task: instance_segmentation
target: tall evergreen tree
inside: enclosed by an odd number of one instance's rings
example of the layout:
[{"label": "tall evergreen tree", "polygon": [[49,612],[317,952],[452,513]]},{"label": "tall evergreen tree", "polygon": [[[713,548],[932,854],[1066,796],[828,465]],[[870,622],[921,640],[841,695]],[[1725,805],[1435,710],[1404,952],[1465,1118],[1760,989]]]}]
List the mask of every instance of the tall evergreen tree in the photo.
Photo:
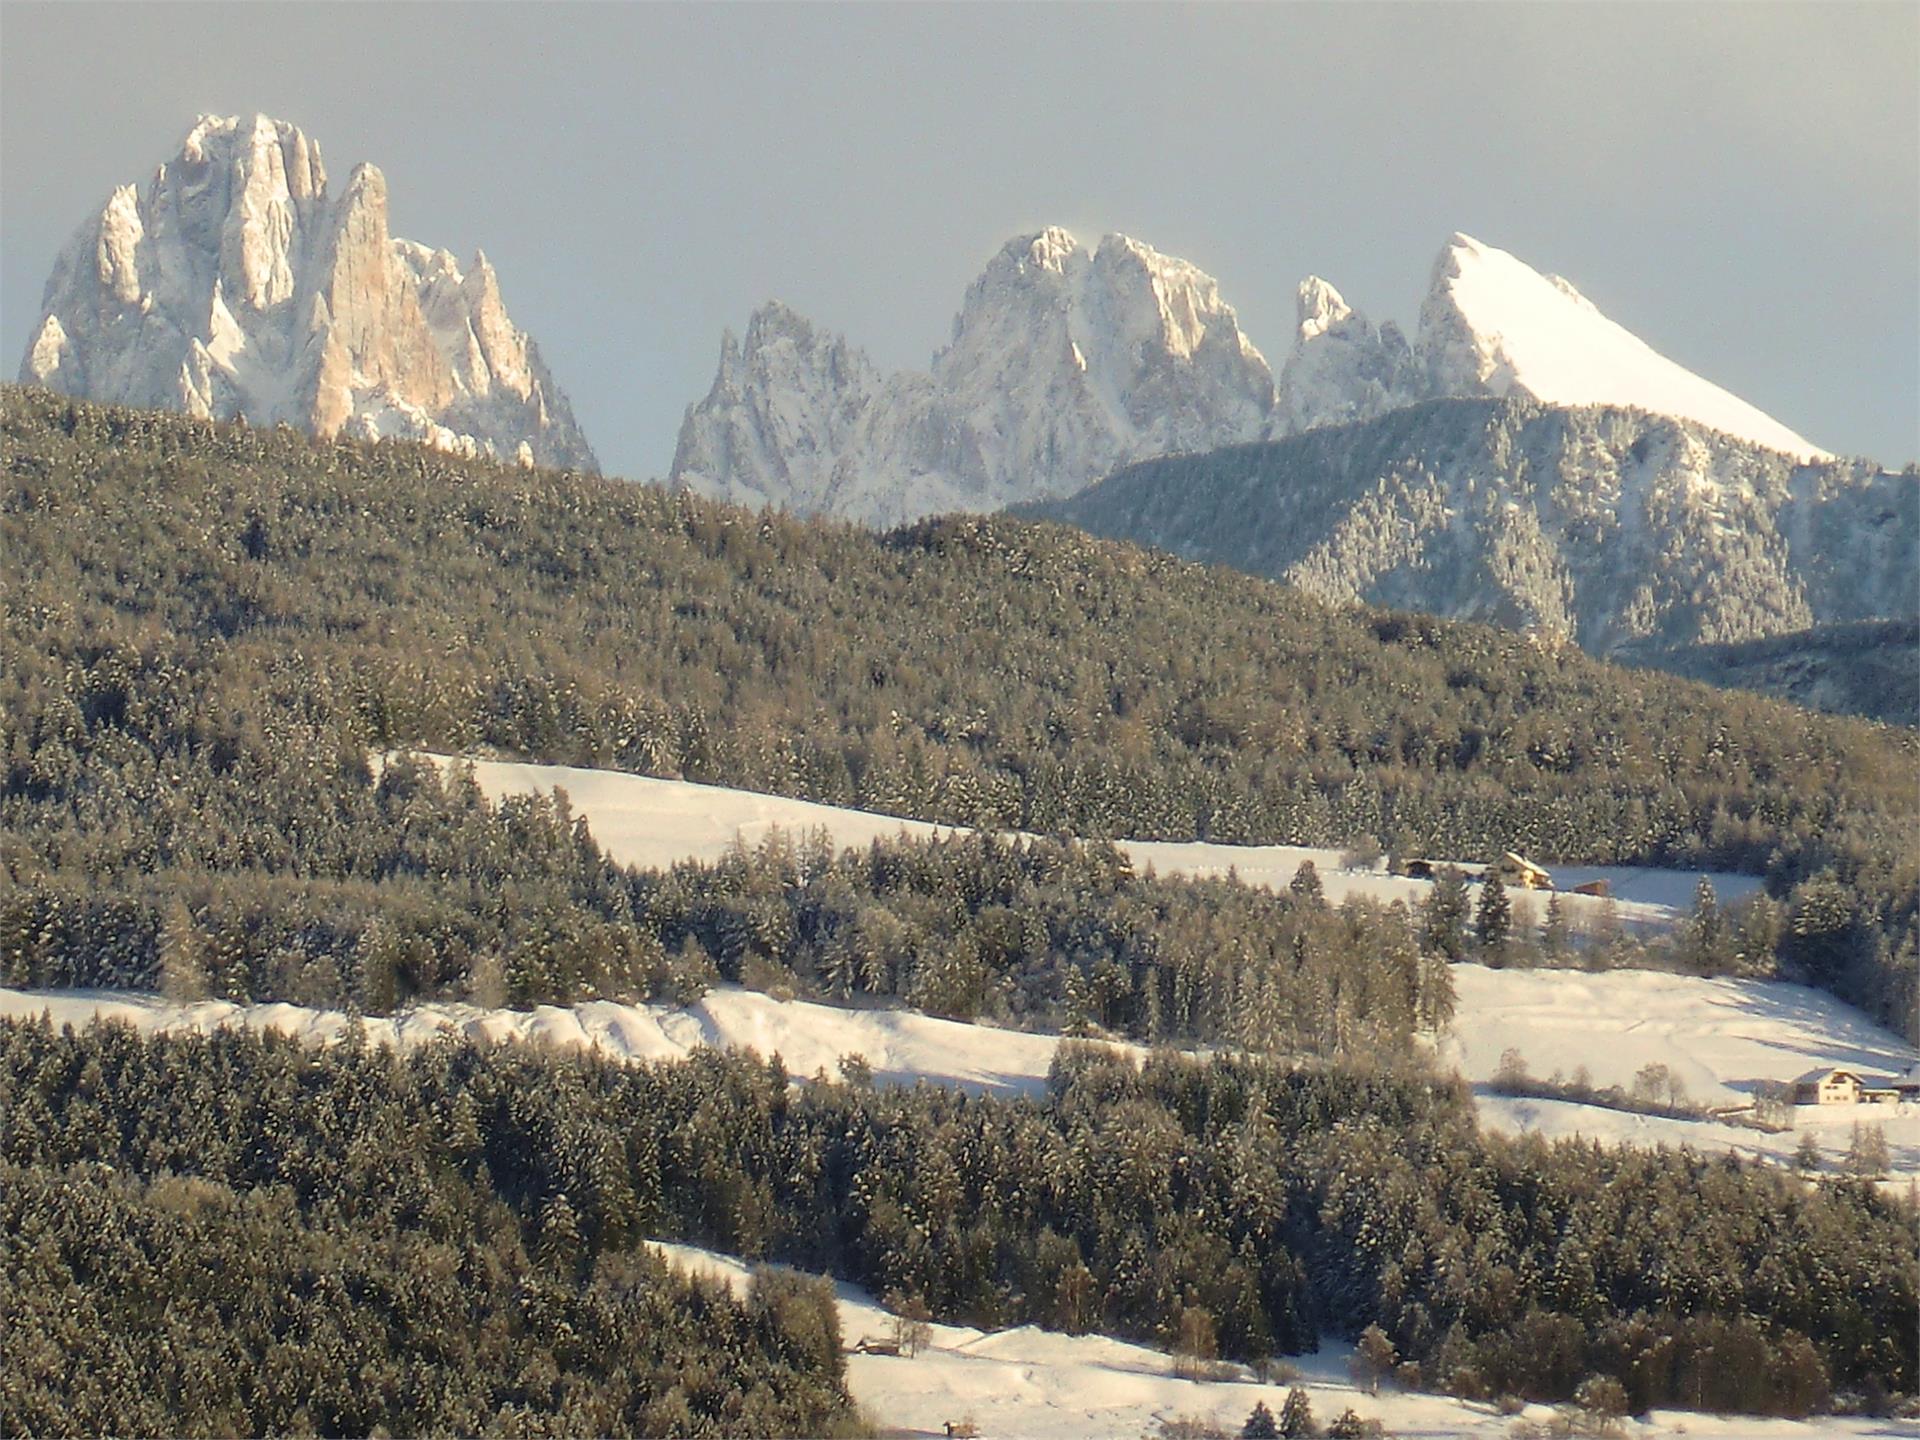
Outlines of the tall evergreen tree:
[{"label": "tall evergreen tree", "polygon": [[1497,871],[1489,867],[1482,880],[1475,918],[1475,930],[1477,943],[1490,962],[1497,963],[1503,957],[1506,944],[1512,929],[1512,902]]}]

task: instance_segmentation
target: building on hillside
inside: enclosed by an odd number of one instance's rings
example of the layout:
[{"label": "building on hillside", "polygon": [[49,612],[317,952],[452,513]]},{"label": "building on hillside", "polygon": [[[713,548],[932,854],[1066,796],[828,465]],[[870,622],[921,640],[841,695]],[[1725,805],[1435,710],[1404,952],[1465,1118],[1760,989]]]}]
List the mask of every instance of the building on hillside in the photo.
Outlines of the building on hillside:
[{"label": "building on hillside", "polygon": [[1843,1104],[1894,1104],[1899,1102],[1920,1100],[1920,1066],[1916,1066],[1902,1077],[1874,1075],[1839,1067],[1824,1067],[1806,1072],[1795,1081],[1795,1102],[1801,1104],[1838,1105]]},{"label": "building on hillside", "polygon": [[1795,1103],[1829,1105],[1858,1103],[1861,1097],[1862,1083],[1858,1074],[1850,1070],[1832,1067],[1823,1067],[1803,1073],[1795,1082]]},{"label": "building on hillside", "polygon": [[1505,885],[1537,890],[1553,890],[1552,878],[1548,870],[1509,850],[1491,867]]}]

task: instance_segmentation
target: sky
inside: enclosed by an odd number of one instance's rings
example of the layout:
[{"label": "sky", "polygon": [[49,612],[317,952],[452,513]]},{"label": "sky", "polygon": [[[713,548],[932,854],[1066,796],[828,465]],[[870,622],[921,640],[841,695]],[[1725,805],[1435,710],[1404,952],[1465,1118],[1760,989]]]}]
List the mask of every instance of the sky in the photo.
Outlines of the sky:
[{"label": "sky", "polygon": [[672,5],[551,4],[79,5],[0,2],[0,345],[17,368],[57,250],[119,183],[145,183],[199,114],[260,111],[295,122],[321,143],[334,187],[363,159],[387,174],[393,234],[494,262],[511,317],[537,341],[607,471],[642,479],[665,474],[684,409],[710,387],[722,332],[774,297],[863,346],[882,367],[924,366],[946,337],[966,286],[1008,237],[1060,223],[1088,242],[1117,229],[1206,269],[1277,370],[1293,340],[1297,282],[1317,272],[1372,318],[1412,328],[1436,253],[1457,229],[1570,279],[1603,310],[1659,350],[1831,450],[1899,465],[1920,457],[1920,13],[1913,4]]}]

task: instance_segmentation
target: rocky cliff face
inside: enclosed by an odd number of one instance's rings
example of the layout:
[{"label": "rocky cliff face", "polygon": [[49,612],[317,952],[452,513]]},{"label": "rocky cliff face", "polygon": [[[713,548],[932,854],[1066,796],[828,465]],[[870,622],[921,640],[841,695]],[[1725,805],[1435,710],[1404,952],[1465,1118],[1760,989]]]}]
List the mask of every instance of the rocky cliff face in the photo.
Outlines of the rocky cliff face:
[{"label": "rocky cliff face", "polygon": [[1499,401],[1434,401],[1390,411],[1365,422],[1197,456],[1168,457],[1134,466],[1041,513],[1099,533],[1278,578],[1336,602],[1365,602],[1503,624],[1611,657],[1793,633],[1820,624],[1914,617],[1911,558],[1920,548],[1920,473],[1889,473],[1864,462],[1800,461],[1689,421],[1618,408],[1570,408],[1510,397]]},{"label": "rocky cliff face", "polygon": [[[966,293],[950,341],[927,370],[880,379],[861,353],[776,306],[756,314],[744,352],[729,338],[712,391],[687,412],[671,478],[701,493],[886,524],[945,510],[979,510],[1069,494],[1129,462],[1363,421],[1437,397],[1518,397],[1562,406],[1611,405],[1675,416],[1807,461],[1826,453],[1738,398],[1673,364],[1604,316],[1569,283],[1461,234],[1442,246],[1412,342],[1391,322],[1375,325],[1318,276],[1300,285],[1295,338],[1277,381],[1209,275],[1126,237],[1111,234],[1090,252],[1063,230],[1051,229],[1008,242]],[[756,330],[780,348],[802,332],[789,361],[755,349]]]},{"label": "rocky cliff face", "polygon": [[418,438],[445,448],[547,465],[595,468],[594,456],[532,341],[511,324],[492,268],[480,253],[463,269],[453,256],[389,236],[386,181],[377,167],[358,165],[338,197],[330,196],[319,146],[291,124],[257,116],[201,119],[143,192],[124,185],[79,229],[57,260],[19,378],[90,399],[268,424],[285,421],[322,435]]},{"label": "rocky cliff face", "polygon": [[707,495],[780,504],[799,513],[832,513],[883,526],[942,510],[986,511],[1032,496],[1065,495],[1130,459],[1260,436],[1273,404],[1272,374],[1208,275],[1123,236],[1108,236],[1091,252],[1058,228],[1010,241],[969,288],[947,344],[927,370],[880,378],[863,354],[774,305],[755,313],[744,348],[724,340],[719,373],[707,397],[688,410],[671,474],[674,481]]},{"label": "rocky cliff face", "polygon": [[1296,341],[1282,372],[1270,434],[1280,435],[1363,420],[1426,397],[1423,373],[1408,342],[1391,321],[1376,329],[1364,316],[1354,311],[1332,285],[1316,276],[1307,278],[1298,289]]}]

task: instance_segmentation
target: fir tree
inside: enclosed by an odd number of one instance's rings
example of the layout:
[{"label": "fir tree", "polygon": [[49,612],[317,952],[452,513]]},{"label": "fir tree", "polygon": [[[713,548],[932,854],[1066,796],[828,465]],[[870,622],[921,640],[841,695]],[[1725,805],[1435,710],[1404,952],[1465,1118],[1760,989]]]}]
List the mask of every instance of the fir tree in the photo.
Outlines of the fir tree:
[{"label": "fir tree", "polygon": [[1490,867],[1483,878],[1475,916],[1475,930],[1477,942],[1490,961],[1496,961],[1502,956],[1512,928],[1512,902],[1498,873]]},{"label": "fir tree", "polygon": [[1561,895],[1556,891],[1549,897],[1541,939],[1541,948],[1550,963],[1556,963],[1564,959],[1570,947],[1570,930]]},{"label": "fir tree", "polygon": [[1279,1434],[1287,1440],[1308,1440],[1316,1435],[1317,1431],[1308,1393],[1302,1388],[1295,1386],[1289,1390],[1279,1420]]},{"label": "fir tree", "polygon": [[1464,873],[1458,867],[1446,866],[1438,873],[1423,909],[1422,941],[1426,948],[1450,960],[1462,960],[1466,951],[1466,932],[1469,904]]},{"label": "fir tree", "polygon": [[1277,1440],[1281,1432],[1273,1414],[1263,1401],[1257,1402],[1238,1434],[1243,1440]]}]

